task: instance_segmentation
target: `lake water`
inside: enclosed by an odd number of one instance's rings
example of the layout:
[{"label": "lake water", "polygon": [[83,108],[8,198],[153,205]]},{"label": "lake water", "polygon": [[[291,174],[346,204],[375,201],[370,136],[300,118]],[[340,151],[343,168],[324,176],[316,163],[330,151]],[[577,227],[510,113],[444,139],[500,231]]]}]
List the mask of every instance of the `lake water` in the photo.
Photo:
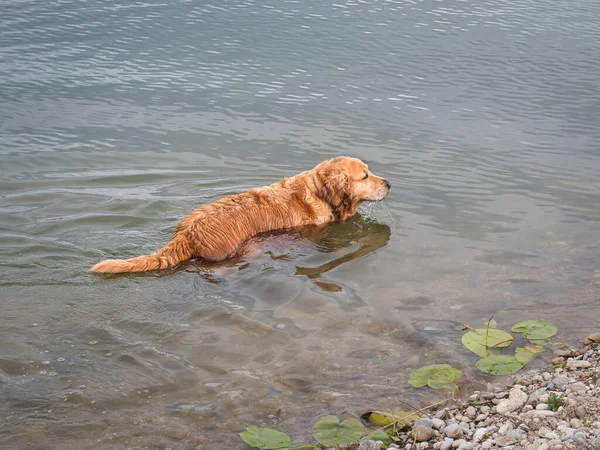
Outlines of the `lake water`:
[{"label": "lake water", "polygon": [[[477,325],[492,314],[503,329],[527,317],[551,320],[559,326],[557,341],[575,344],[600,327],[600,8],[598,0],[376,1],[198,1],[146,2],[50,0],[3,0],[0,7],[0,447],[8,449],[244,448],[236,434],[248,425],[274,426],[306,444],[316,417],[327,414],[358,415],[368,410],[427,405],[442,395],[407,386],[408,373],[422,365],[447,362],[465,370],[469,390],[490,380],[473,367],[476,357],[460,346],[461,324]],[[313,233],[274,236],[263,241],[264,254],[210,268],[193,263],[171,272],[115,277],[92,276],[87,270],[102,258],[138,256],[164,246],[177,222],[198,205],[308,169],[322,160],[342,153],[365,159],[375,173],[394,181],[390,196],[382,203],[364,207],[353,220]]]}]

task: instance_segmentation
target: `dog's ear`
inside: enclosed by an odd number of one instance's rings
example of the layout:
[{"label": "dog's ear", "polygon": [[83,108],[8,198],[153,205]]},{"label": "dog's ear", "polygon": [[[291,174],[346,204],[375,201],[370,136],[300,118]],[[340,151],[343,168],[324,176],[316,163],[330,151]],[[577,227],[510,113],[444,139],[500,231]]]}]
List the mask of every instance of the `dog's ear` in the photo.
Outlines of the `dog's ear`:
[{"label": "dog's ear", "polygon": [[354,200],[350,186],[349,178],[342,172],[334,169],[335,170],[326,170],[319,174],[320,184],[321,184],[320,193],[321,199],[330,205],[331,209],[336,221],[343,221],[355,214],[358,207],[358,203]]}]

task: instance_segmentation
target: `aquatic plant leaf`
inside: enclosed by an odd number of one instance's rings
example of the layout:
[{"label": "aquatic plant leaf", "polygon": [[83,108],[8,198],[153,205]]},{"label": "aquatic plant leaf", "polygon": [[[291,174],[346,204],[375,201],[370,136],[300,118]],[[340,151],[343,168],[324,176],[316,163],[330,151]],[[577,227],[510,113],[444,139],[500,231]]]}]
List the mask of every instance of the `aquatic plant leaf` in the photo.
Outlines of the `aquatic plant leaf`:
[{"label": "aquatic plant leaf", "polygon": [[419,418],[418,414],[395,409],[393,412],[370,411],[362,415],[361,418],[381,427],[385,427],[394,423],[396,423],[396,429],[403,429],[412,426],[415,420]]},{"label": "aquatic plant leaf", "polygon": [[556,326],[550,322],[542,320],[527,320],[514,325],[511,330],[512,332],[523,333],[523,337],[528,340],[533,341],[547,340],[556,334],[558,330]]},{"label": "aquatic plant leaf", "polygon": [[513,356],[507,355],[490,355],[480,359],[476,364],[476,365],[481,371],[495,375],[511,374],[520,370],[524,365]]},{"label": "aquatic plant leaf", "polygon": [[262,428],[254,426],[248,426],[244,432],[239,433],[240,438],[249,445],[260,449],[271,450],[287,450],[291,444],[291,438],[286,434],[276,430],[268,428]]},{"label": "aquatic plant leaf", "polygon": [[432,365],[423,367],[412,372],[409,378],[409,384],[415,388],[419,388],[427,385],[434,389],[439,389],[442,387],[453,384],[460,380],[462,378],[463,372],[460,370],[446,364],[441,364],[437,365]]},{"label": "aquatic plant leaf", "polygon": [[471,351],[477,355],[481,357],[485,357],[489,354],[488,349],[480,340],[480,336],[473,332],[469,331],[463,335],[461,340],[464,346]]},{"label": "aquatic plant leaf", "polygon": [[391,440],[390,436],[383,430],[375,430],[375,431],[364,437],[360,438],[360,441],[368,440],[381,441],[386,444],[390,444]]},{"label": "aquatic plant leaf", "polygon": [[377,411],[373,411],[365,414],[366,415],[362,416],[376,425],[383,427],[387,426],[395,422],[396,420],[395,416],[389,413],[381,412]]},{"label": "aquatic plant leaf", "polygon": [[538,355],[542,350],[542,348],[531,345],[533,346],[528,346],[524,348],[522,347],[517,348],[515,352],[515,359],[520,363],[524,365],[528,363]]},{"label": "aquatic plant leaf", "polygon": [[531,343],[527,343],[524,348],[529,351],[537,354],[543,352],[543,350],[544,350],[542,346],[535,345]]},{"label": "aquatic plant leaf", "polygon": [[484,319],[483,322],[485,327],[486,325],[486,328],[490,328],[494,329],[497,327],[497,323],[495,319],[491,318],[488,320],[489,319]]},{"label": "aquatic plant leaf", "polygon": [[489,350],[495,348],[502,348],[509,347],[514,341],[514,337],[505,331],[489,328],[485,329],[478,329],[471,331],[469,331],[462,336],[462,342],[465,347],[474,353],[481,357],[489,356],[490,352]]},{"label": "aquatic plant leaf", "polygon": [[347,419],[340,423],[338,417],[334,415],[330,415],[320,419],[312,428],[313,437],[320,443],[325,446],[336,446],[349,444],[358,440],[364,433],[364,428],[362,424],[359,420],[353,418]]},{"label": "aquatic plant leaf", "polygon": [[528,339],[530,343],[536,345],[534,346],[544,347],[548,344],[549,340],[550,339]]}]

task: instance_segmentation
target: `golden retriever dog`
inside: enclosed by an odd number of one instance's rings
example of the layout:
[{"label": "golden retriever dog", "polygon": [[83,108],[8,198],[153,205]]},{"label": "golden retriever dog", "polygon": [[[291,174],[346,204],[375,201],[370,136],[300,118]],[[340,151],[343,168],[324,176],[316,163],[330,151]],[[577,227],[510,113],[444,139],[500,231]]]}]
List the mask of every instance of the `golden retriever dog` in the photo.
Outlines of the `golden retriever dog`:
[{"label": "golden retriever dog", "polygon": [[270,231],[290,229],[307,225],[321,225],[333,222],[341,222],[353,216],[362,202],[383,200],[390,192],[391,182],[370,172],[368,166],[359,159],[347,157],[337,157],[321,163],[314,168],[289,178],[285,178],[273,184],[238,194],[225,197],[210,204],[199,207],[182,220],[176,228],[170,242],[163,248],[151,254],[124,260],[105,260],[92,267],[90,272],[111,273],[141,272],[172,267],[184,261],[194,258],[209,262],[219,262],[242,253],[245,243],[254,236]]}]

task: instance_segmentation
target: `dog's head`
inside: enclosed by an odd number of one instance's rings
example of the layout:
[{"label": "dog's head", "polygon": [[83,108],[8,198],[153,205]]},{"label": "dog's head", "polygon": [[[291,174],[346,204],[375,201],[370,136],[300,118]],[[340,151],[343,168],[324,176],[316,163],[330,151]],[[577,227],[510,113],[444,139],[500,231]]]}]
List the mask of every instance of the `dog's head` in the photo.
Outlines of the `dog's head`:
[{"label": "dog's head", "polygon": [[324,162],[315,167],[315,180],[319,198],[329,204],[337,220],[342,221],[355,214],[360,204],[364,201],[376,201],[383,200],[389,193],[391,186],[391,182],[383,178],[376,176],[370,172],[368,166],[359,159],[348,157],[338,157]]}]

